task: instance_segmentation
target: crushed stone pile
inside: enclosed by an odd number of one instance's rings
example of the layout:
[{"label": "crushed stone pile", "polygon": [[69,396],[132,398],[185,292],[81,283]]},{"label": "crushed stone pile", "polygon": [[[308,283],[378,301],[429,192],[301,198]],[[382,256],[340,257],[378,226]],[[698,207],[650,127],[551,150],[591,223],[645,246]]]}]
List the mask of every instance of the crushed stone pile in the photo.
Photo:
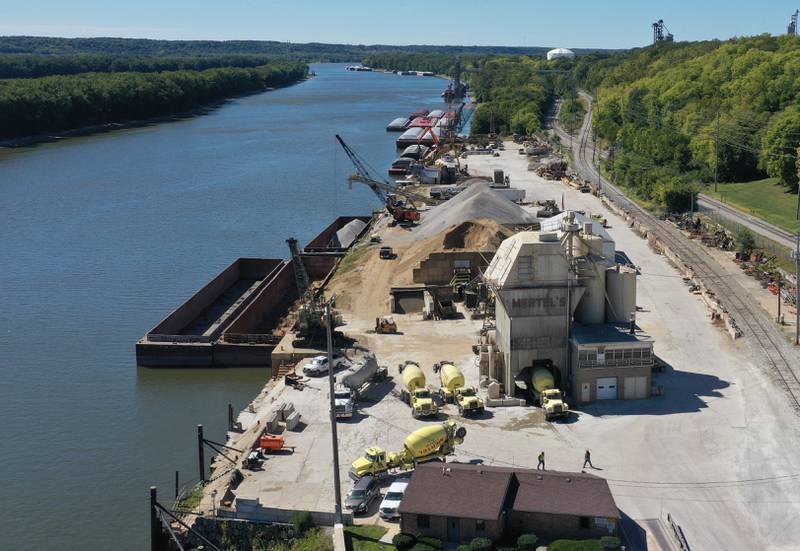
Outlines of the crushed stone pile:
[{"label": "crushed stone pile", "polygon": [[427,239],[433,237],[447,229],[467,222],[486,219],[505,225],[530,224],[537,222],[536,216],[491,189],[488,183],[476,183],[471,185],[465,190],[446,202],[431,209],[424,214],[419,226],[416,230],[418,239]]}]

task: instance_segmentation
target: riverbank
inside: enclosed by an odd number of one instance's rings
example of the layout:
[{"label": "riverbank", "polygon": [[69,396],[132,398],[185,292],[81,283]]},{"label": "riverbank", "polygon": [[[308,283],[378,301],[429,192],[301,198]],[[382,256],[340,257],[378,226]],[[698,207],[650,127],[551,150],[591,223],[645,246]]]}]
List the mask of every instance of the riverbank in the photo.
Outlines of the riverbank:
[{"label": "riverbank", "polygon": [[313,78],[315,75],[310,75],[283,86],[272,87],[241,93],[186,111],[182,111],[174,114],[135,120],[89,125],[64,131],[52,132],[47,132],[25,137],[0,140],[0,149],[6,149],[23,148],[45,143],[60,141],[65,139],[106,133],[126,129],[140,128],[160,124],[189,119],[205,115],[214,111],[235,100],[293,86]]}]

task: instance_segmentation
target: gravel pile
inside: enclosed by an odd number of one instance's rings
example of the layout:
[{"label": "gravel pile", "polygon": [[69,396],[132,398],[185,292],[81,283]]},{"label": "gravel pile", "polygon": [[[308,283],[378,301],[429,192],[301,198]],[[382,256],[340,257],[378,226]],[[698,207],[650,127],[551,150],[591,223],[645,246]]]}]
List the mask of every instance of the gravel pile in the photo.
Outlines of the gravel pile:
[{"label": "gravel pile", "polygon": [[534,215],[490,188],[489,183],[474,183],[465,190],[446,202],[431,209],[424,214],[416,233],[418,239],[426,239],[437,235],[448,228],[470,221],[485,219],[493,220],[499,224],[531,224],[538,221]]}]

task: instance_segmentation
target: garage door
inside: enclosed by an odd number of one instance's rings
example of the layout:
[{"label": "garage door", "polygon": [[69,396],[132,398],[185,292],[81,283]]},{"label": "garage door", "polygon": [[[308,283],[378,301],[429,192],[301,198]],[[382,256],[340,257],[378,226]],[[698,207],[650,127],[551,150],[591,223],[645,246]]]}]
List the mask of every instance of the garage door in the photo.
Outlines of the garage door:
[{"label": "garage door", "polygon": [[640,376],[638,377],[626,377],[624,380],[624,395],[625,399],[639,399],[648,397],[647,388],[647,376]]},{"label": "garage door", "polygon": [[609,377],[607,378],[598,378],[596,383],[597,387],[596,400],[617,399],[617,377]]}]

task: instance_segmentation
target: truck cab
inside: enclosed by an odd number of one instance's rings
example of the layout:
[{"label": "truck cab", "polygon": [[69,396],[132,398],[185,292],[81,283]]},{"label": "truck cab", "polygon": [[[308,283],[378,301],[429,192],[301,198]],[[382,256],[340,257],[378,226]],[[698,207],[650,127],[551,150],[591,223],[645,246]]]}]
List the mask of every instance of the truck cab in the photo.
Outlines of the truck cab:
[{"label": "truck cab", "polygon": [[352,464],[348,475],[353,479],[357,480],[364,476],[369,475],[378,476],[386,472],[397,465],[397,454],[392,452],[387,453],[386,451],[378,446],[372,446],[365,449],[364,455],[355,460]]},{"label": "truck cab", "polygon": [[335,414],[336,418],[351,418],[355,411],[354,393],[351,389],[338,383],[334,388],[334,392]]},{"label": "truck cab", "polygon": [[424,416],[436,415],[438,412],[438,408],[429,389],[425,388],[420,388],[415,390],[411,396],[410,404],[412,409],[412,417],[417,418]]},{"label": "truck cab", "polygon": [[546,420],[550,420],[556,418],[565,417],[569,412],[568,405],[563,399],[561,391],[556,388],[553,388],[542,391],[541,396],[541,405],[544,411]]},{"label": "truck cab", "polygon": [[457,389],[455,393],[455,401],[460,415],[478,414],[482,414],[485,408],[483,400],[479,397],[475,388],[473,387],[463,387]]}]

